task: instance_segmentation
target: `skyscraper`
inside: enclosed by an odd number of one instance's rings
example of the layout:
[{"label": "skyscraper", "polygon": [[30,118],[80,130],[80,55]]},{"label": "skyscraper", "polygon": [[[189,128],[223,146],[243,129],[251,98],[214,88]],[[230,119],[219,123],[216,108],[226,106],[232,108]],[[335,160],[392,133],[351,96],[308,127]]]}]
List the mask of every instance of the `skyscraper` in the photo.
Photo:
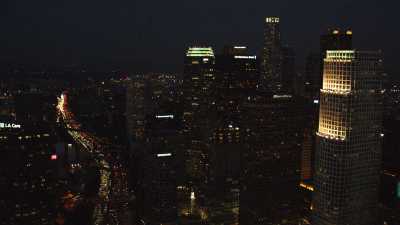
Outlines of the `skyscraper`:
[{"label": "skyscraper", "polygon": [[243,104],[242,110],[244,123],[240,126],[241,135],[244,140],[244,146],[241,159],[242,167],[240,199],[240,224],[245,225],[268,224],[298,224],[300,216],[299,210],[301,202],[298,186],[300,179],[300,162],[302,123],[302,112],[304,111],[302,107],[302,102],[290,95],[273,95],[258,92],[250,95]]},{"label": "skyscraper", "polygon": [[146,141],[143,167],[142,186],[143,200],[142,204],[144,208],[143,219],[148,224],[176,224],[177,216],[177,181],[176,162],[177,146],[180,141],[178,132],[179,128],[179,122],[174,114],[166,113],[168,114],[157,114],[146,119]]},{"label": "skyscraper", "polygon": [[246,98],[249,91],[253,91],[257,89],[259,82],[259,74],[257,57],[248,53],[247,51],[247,47],[243,46],[225,46],[222,54],[216,56],[216,62],[215,66],[216,70],[216,89],[217,93],[216,102],[219,114],[225,120],[233,115],[237,115],[239,112],[238,106],[241,99]]},{"label": "skyscraper", "polygon": [[[212,138],[212,149],[213,158],[211,164],[213,168],[212,175],[217,185],[217,189],[221,188],[223,189],[227,188],[222,183],[232,183],[231,180],[238,180],[240,172],[240,151],[243,147],[240,137],[240,130],[239,126],[241,114],[241,102],[248,98],[248,93],[257,89],[259,79],[257,59],[256,55],[250,55],[247,51],[247,47],[243,46],[225,46],[223,54],[216,56],[216,67],[217,95],[216,99],[217,111],[217,116]],[[223,196],[219,192],[218,197]]]},{"label": "skyscraper", "polygon": [[320,89],[322,88],[323,67],[323,63],[327,50],[343,50],[352,49],[352,36],[353,34],[351,30],[347,30],[344,32],[338,29],[329,29],[327,33],[322,34],[320,37],[320,53],[311,53],[306,57],[305,74],[305,78],[304,82],[305,86],[305,96],[307,99],[307,104],[306,108],[307,112],[307,120],[311,122],[307,124],[307,128],[304,134],[305,138],[303,145],[302,166],[302,180],[309,184],[313,178],[313,163],[314,159],[310,156],[314,156],[316,146],[315,143],[316,136],[315,134],[318,128],[318,119]]},{"label": "skyscraper", "polygon": [[273,91],[277,91],[280,90],[282,84],[281,75],[281,44],[280,21],[280,17],[267,17],[265,21],[264,34],[264,45],[262,53],[262,60],[261,64],[262,74],[262,81],[264,88],[267,88]]},{"label": "skyscraper", "polygon": [[177,186],[179,179],[183,179],[181,166],[176,163],[181,161],[182,154],[181,139],[181,117],[177,101],[176,76],[169,74],[152,74],[131,76],[126,82],[127,87],[126,110],[127,123],[130,154],[129,175],[129,186],[134,194],[134,200],[132,203],[133,220],[137,221],[141,220],[147,224],[175,224],[178,216],[177,205]]},{"label": "skyscraper", "polygon": [[149,100],[146,81],[143,75],[134,76],[127,80],[126,103],[126,124],[128,140],[130,162],[129,165],[129,174],[128,181],[129,187],[133,190],[137,190],[139,184],[140,178],[140,173],[139,173],[144,152],[145,132],[146,115],[148,114],[149,108],[148,110]]},{"label": "skyscraper", "polygon": [[210,128],[215,106],[215,75],[214,71],[215,61],[214,50],[210,47],[189,47],[186,53],[185,58],[183,85],[183,101],[184,105],[183,112],[183,128],[186,159],[186,169],[189,181],[195,184],[203,184],[207,183],[208,175],[209,159],[208,148],[208,137],[211,136]]},{"label": "skyscraper", "polygon": [[382,62],[379,52],[368,52],[352,50],[341,50],[339,51],[328,51],[324,63],[323,87],[320,96],[319,128],[317,134],[317,146],[315,166],[315,192],[313,202],[313,224],[318,225],[364,225],[377,224],[378,190],[379,186],[381,158],[381,120],[382,108],[381,69]]}]

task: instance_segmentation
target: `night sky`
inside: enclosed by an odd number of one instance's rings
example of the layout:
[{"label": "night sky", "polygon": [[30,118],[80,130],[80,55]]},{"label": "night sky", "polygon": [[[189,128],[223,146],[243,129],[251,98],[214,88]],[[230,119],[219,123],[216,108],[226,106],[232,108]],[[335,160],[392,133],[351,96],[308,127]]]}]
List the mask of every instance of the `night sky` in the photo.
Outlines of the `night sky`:
[{"label": "night sky", "polygon": [[53,65],[81,64],[102,65],[111,65],[155,71],[178,71],[182,70],[183,56],[186,47],[191,44],[210,45],[219,50],[225,44],[238,44],[250,46],[252,53],[258,53],[262,46],[264,17],[277,15],[281,17],[281,30],[284,42],[294,47],[298,56],[298,66],[302,65],[307,52],[318,50],[319,35],[330,27],[353,28],[355,48],[364,49],[382,49],[385,55],[387,71],[393,76],[400,70],[395,67],[400,43],[399,13],[397,1],[357,0],[340,0],[332,1],[314,0],[298,1],[290,0],[260,1],[216,0],[186,1],[162,0],[154,1],[68,0],[2,0],[0,4],[0,60],[15,63],[33,63]]}]

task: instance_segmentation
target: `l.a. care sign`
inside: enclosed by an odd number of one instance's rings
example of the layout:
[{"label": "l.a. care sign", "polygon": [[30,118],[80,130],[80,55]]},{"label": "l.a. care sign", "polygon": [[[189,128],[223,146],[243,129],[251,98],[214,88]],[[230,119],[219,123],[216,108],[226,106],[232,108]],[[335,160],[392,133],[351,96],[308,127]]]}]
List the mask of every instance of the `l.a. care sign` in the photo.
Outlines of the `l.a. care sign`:
[{"label": "l.a. care sign", "polygon": [[10,128],[13,129],[17,129],[21,128],[21,125],[19,124],[12,123],[8,123],[0,122],[0,129]]}]

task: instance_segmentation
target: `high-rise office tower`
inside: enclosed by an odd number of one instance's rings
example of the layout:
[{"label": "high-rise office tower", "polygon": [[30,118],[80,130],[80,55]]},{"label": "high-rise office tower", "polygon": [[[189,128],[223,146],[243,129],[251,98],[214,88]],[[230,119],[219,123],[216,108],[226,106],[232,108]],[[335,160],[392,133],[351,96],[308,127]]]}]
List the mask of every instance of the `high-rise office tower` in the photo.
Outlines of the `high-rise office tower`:
[{"label": "high-rise office tower", "polygon": [[217,95],[216,102],[218,110],[225,119],[234,114],[238,114],[238,106],[240,99],[247,98],[247,94],[249,91],[253,91],[257,89],[259,82],[259,73],[257,56],[249,54],[247,51],[247,47],[243,46],[225,46],[222,54],[216,56],[216,62],[215,66],[216,70],[216,87]]},{"label": "high-rise office tower", "polygon": [[180,160],[181,152],[181,130],[180,115],[177,113],[178,109],[175,96],[176,90],[168,83],[175,83],[175,76],[171,76],[166,74],[149,74],[144,76],[140,75],[132,76],[126,81],[127,85],[127,123],[130,152],[129,177],[129,186],[135,195],[134,208],[134,220],[142,220],[147,224],[176,224],[177,216],[177,202],[176,198],[177,184],[182,176],[180,173],[182,169],[175,163]]},{"label": "high-rise office tower", "polygon": [[282,83],[281,76],[281,44],[280,21],[280,17],[268,17],[265,19],[264,36],[264,44],[262,54],[261,71],[262,69],[262,82],[264,87],[273,91],[280,91]]},{"label": "high-rise office tower", "polygon": [[215,75],[214,71],[215,61],[214,50],[210,47],[189,47],[186,53],[185,58],[183,85],[183,101],[184,105],[183,114],[183,130],[185,139],[184,141],[186,157],[186,169],[189,181],[194,184],[204,184],[208,182],[208,175],[209,159],[208,148],[209,150],[208,138],[211,134],[212,119],[215,106]]},{"label": "high-rise office tower", "polygon": [[158,114],[150,116],[146,119],[146,139],[143,168],[141,192],[142,192],[143,219],[148,224],[176,224],[178,214],[177,207],[177,175],[176,166],[178,145],[180,141],[180,136],[178,132],[180,124],[178,120],[174,114],[167,113],[165,114]]},{"label": "high-rise office tower", "polygon": [[377,220],[378,194],[380,176],[381,156],[381,143],[382,133],[381,121],[382,109],[381,68],[382,60],[379,52],[369,52],[353,50],[341,50],[337,51],[328,51],[324,63],[323,89],[321,89],[319,120],[319,128],[317,134],[317,147],[315,163],[315,190],[313,200],[313,225],[362,225],[379,224]]},{"label": "high-rise office tower", "polygon": [[[216,79],[217,83],[216,87],[217,95],[216,99],[217,111],[217,116],[212,138],[212,149],[213,158],[211,163],[212,169],[212,175],[218,189],[231,188],[221,183],[232,183],[232,179],[238,181],[240,168],[240,151],[242,143],[240,137],[239,125],[240,121],[241,102],[248,97],[248,93],[257,89],[259,79],[257,59],[256,55],[251,55],[247,53],[247,47],[243,46],[225,46],[223,53],[216,56]],[[218,193],[220,198],[222,193]]]},{"label": "high-rise office tower", "polygon": [[143,75],[137,75],[132,77],[127,81],[126,102],[126,132],[128,137],[129,155],[130,160],[129,167],[129,174],[128,179],[129,187],[133,190],[137,189],[138,182],[140,181],[140,175],[138,171],[142,165],[141,165],[144,152],[143,147],[145,140],[145,130],[146,116],[149,112],[149,104],[148,87],[146,79]]},{"label": "high-rise office tower", "polygon": [[302,103],[297,99],[290,95],[274,95],[272,96],[267,93],[252,93],[243,104],[242,110],[244,123],[240,127],[241,132],[240,134],[244,140],[244,145],[241,162],[243,165],[241,181],[240,204],[240,225],[273,224],[298,224],[300,215],[299,209],[301,204],[298,187],[300,179],[300,163],[302,123]]},{"label": "high-rise office tower", "polygon": [[323,66],[323,61],[326,56],[326,50],[345,50],[352,49],[352,36],[353,34],[351,30],[347,30],[344,32],[338,29],[329,29],[328,32],[320,36],[320,53],[311,53],[307,56],[305,68],[305,78],[304,82],[305,92],[305,96],[307,100],[306,111],[307,109],[307,120],[311,122],[307,124],[307,128],[304,134],[304,138],[302,158],[302,181],[311,184],[313,177],[313,158],[316,146],[315,143],[316,136],[315,134],[318,128],[318,119],[320,89],[322,88]]},{"label": "high-rise office tower", "polygon": [[259,81],[258,64],[258,60],[256,55],[249,54],[246,46],[225,46],[223,53],[216,56],[216,80],[218,84],[217,87],[219,89],[229,89],[236,90],[240,89],[244,91],[247,90],[252,90],[256,89]]}]

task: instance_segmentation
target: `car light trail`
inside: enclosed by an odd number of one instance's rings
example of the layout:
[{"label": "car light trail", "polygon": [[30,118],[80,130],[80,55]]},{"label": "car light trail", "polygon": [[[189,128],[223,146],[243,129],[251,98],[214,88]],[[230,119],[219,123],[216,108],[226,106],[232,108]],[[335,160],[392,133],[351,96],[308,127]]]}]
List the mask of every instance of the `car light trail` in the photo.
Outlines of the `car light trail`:
[{"label": "car light trail", "polygon": [[[64,122],[69,134],[75,141],[84,147],[84,149],[92,155],[100,169],[100,185],[98,193],[99,199],[100,201],[97,203],[93,213],[94,219],[94,224],[98,225],[103,224],[107,221],[107,224],[122,224],[122,222],[130,223],[125,221],[126,215],[122,213],[127,209],[128,190],[126,180],[126,174],[124,173],[121,165],[113,167],[113,170],[117,171],[120,176],[116,178],[112,176],[112,172],[110,168],[109,162],[106,158],[104,152],[109,144],[97,137],[81,129],[81,124],[75,120],[75,116],[68,108],[67,95],[63,93],[58,99],[58,103],[57,107],[58,111],[58,115]],[[114,181],[112,186],[110,183]]]}]

